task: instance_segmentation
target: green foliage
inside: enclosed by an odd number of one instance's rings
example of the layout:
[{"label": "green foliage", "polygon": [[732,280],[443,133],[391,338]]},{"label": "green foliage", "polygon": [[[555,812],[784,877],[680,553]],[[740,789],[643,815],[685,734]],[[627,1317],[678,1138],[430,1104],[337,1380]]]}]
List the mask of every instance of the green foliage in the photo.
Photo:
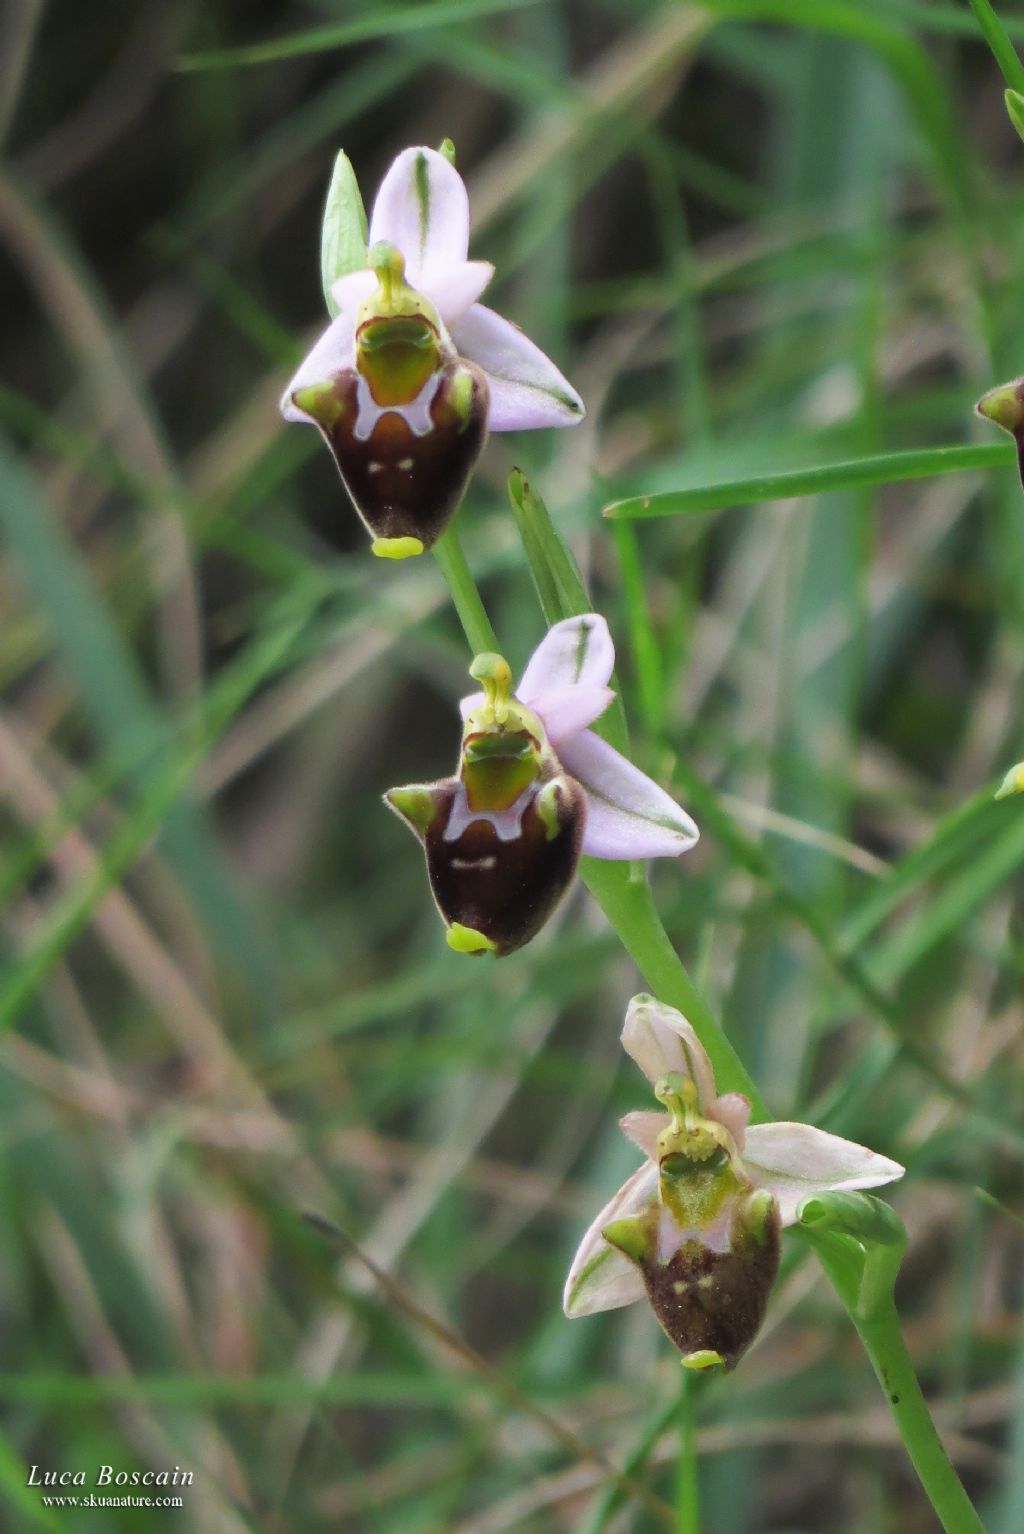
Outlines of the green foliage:
[{"label": "green foliage", "polygon": [[[982,390],[1023,370],[1021,147],[998,97],[1022,90],[1019,14],[912,0],[716,0],[705,5],[442,0],[257,15],[213,3],[176,22],[156,6],[100,8],[85,31],[58,8],[20,7],[0,73],[6,369],[0,396],[0,1061],[1,1527],[76,1530],[372,1530],[376,1534],[646,1534],[667,1525],[681,1433],[707,1530],[864,1534],[931,1525],[806,1236],[793,1238],[763,1339],[729,1379],[703,1382],[680,1410],[678,1367],[640,1307],[569,1324],[559,1310],[563,1277],[582,1229],[637,1163],[615,1120],[643,1102],[616,1040],[640,968],[668,1002],[716,1016],[772,1115],[810,1120],[907,1163],[892,1200],[910,1234],[899,1288],[915,1361],[988,1526],[1024,1526],[1024,1372],[1019,1333],[1024,818],[1019,797],[992,794],[1024,750],[1024,511],[1011,446],[971,413]],[[316,262],[325,173],[342,142],[366,197],[396,151],[449,133],[471,192],[474,256],[495,262],[494,302],[555,356],[589,404],[581,429],[493,440],[437,561],[373,562],[316,433],[276,418],[289,367],[324,320]],[[584,890],[531,946],[498,964],[447,952],[409,835],[379,802],[382,787],[452,770],[469,650],[500,650],[518,671],[547,623],[593,601],[613,626],[621,702],[602,725],[695,813],[703,841],[678,867],[586,869],[593,893],[635,935],[627,956]],[[26,1483],[26,1465],[157,1467],[194,1468],[183,1511],[52,1512]],[[347,160],[326,267],[347,270],[364,235]],[[349,1231],[397,1293],[309,1228],[307,1210]],[[859,1286],[864,1251],[835,1230],[824,1256]]]}]

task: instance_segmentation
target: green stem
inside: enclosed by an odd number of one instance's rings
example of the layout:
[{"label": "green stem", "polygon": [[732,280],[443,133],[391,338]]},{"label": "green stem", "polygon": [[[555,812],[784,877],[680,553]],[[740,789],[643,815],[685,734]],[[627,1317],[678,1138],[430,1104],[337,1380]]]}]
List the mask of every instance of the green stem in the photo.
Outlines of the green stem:
[{"label": "green stem", "polygon": [[1007,86],[1019,92],[1024,92],[1024,68],[1008,35],[996,13],[988,0],[969,0],[980,28],[1005,79]]},{"label": "green stem", "polygon": [[434,546],[433,551],[438,566],[446,582],[469,645],[475,655],[498,651],[498,642],[483,604],[454,526],[450,525]]},{"label": "green stem", "polygon": [[654,995],[662,1001],[678,1009],[690,1021],[710,1059],[720,1091],[740,1091],[749,1098],[754,1122],[771,1118],[761,1094],[669,940],[655,906],[648,882],[642,875],[630,873],[624,865],[585,858],[581,875]]},{"label": "green stem", "polygon": [[884,1309],[868,1321],[851,1316],[887,1400],[901,1439],[926,1494],[946,1534],[986,1534],[982,1522],[966,1493],[938,1435],[908,1353],[894,1304],[890,1301]]},{"label": "green stem", "polygon": [[[904,1447],[945,1534],[985,1534],[984,1527],[961,1482],[937,1432],[907,1349],[893,1297],[891,1280],[860,1289],[859,1303],[853,1296],[848,1276],[825,1245],[815,1240],[815,1251],[858,1333],[886,1399]],[[879,1254],[869,1249],[868,1264]]]},{"label": "green stem", "polygon": [[[834,1254],[822,1240],[814,1243],[823,1267],[851,1317],[887,1399],[908,1456],[946,1534],[986,1534],[938,1437],[903,1339],[891,1291],[895,1268],[889,1263],[879,1281],[857,1291],[849,1262],[841,1260],[845,1244],[834,1239]],[[635,866],[584,858],[581,875],[653,993],[688,1017],[709,1056],[720,1091],[739,1090],[749,1097],[754,1121],[770,1118],[760,1093],[667,937],[645,878]],[[436,559],[447,581],[470,647],[477,653],[498,650],[498,644],[456,536],[450,529],[435,546]],[[678,1506],[680,1534],[696,1529],[695,1491],[685,1490],[680,1480]]]},{"label": "green stem", "polygon": [[[581,876],[639,969],[652,993],[684,1014],[692,1024],[711,1061],[721,1091],[740,1091],[750,1098],[753,1120],[767,1120],[770,1116],[755,1085],[667,937],[645,877],[628,866],[586,858]],[[450,527],[433,549],[448,586],[471,648],[477,653],[500,649],[456,535]],[[531,567],[551,571],[567,589],[580,580],[548,520],[546,511],[526,484],[514,480],[513,504],[523,537],[544,544],[545,558],[531,560]],[[588,602],[581,585],[566,610]]]},{"label": "green stem", "polygon": [[[623,1474],[636,1478],[641,1474],[653,1449],[670,1424],[678,1409],[675,1401],[669,1401],[658,1410],[647,1425],[637,1443],[624,1462]],[[608,1524],[623,1504],[624,1498],[620,1484],[611,1484],[606,1488],[591,1517],[579,1534],[603,1534]]]},{"label": "green stem", "polygon": [[676,1472],[677,1534],[700,1534],[698,1463],[696,1449],[696,1420],[695,1403],[697,1377],[685,1368],[682,1372],[678,1407],[680,1446]]}]

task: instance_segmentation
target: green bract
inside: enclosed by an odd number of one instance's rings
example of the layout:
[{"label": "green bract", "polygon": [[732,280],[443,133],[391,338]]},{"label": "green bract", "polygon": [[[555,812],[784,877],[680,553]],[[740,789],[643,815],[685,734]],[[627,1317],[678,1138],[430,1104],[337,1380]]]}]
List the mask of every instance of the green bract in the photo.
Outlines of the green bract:
[{"label": "green bract", "polygon": [[321,279],[326,306],[332,319],[339,314],[340,309],[332,294],[332,285],[341,278],[367,265],[368,220],[353,167],[344,151],[339,151],[336,157],[325,205],[321,237]]}]

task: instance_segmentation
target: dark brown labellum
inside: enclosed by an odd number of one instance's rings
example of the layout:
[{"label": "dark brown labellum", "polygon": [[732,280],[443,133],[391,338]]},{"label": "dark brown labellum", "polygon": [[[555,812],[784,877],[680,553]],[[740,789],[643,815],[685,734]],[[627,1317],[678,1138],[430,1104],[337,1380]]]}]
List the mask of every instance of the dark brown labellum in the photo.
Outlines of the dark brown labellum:
[{"label": "dark brown labellum", "polygon": [[413,825],[424,842],[430,885],[440,912],[449,925],[459,924],[481,933],[492,942],[499,957],[527,944],[546,923],[573,880],[579,862],[586,811],[585,792],[573,778],[563,774],[546,781],[558,785],[553,814],[538,811],[538,795],[546,786],[543,779],[526,792],[518,836],[503,841],[489,819],[473,819],[458,836],[446,841],[445,835],[458,795],[465,799],[465,788],[458,779],[443,780],[430,789],[435,809],[426,830]]},{"label": "dark brown labellum", "polygon": [[[361,397],[365,424],[368,387],[354,368],[338,373],[317,408],[317,423],[329,446],[357,512],[376,539],[415,538],[428,549],[443,532],[460,503],[487,436],[489,390],[485,376],[474,364],[454,358],[430,377],[423,392],[433,391],[426,406],[422,398],[408,407],[372,407],[375,418],[367,436],[358,435]],[[429,421],[429,429],[418,435],[410,422]]]},{"label": "dark brown labellum", "polygon": [[780,1245],[778,1214],[774,1206],[758,1231],[752,1230],[743,1218],[750,1201],[741,1201],[732,1216],[729,1250],[715,1252],[696,1237],[685,1241],[666,1264],[646,1258],[640,1265],[650,1303],[664,1331],[684,1356],[706,1351],[719,1354],[727,1370],[734,1367],[762,1326],[768,1298],[778,1272]]}]

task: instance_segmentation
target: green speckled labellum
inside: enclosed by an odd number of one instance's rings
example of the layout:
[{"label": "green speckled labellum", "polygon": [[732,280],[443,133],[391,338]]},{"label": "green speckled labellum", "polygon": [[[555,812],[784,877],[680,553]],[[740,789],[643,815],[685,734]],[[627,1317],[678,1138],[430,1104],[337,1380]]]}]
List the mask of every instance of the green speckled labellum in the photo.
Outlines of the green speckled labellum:
[{"label": "green speckled labellum", "polygon": [[661,1326],[691,1368],[734,1367],[759,1331],[779,1265],[781,1225],[778,1204],[772,1192],[755,1188],[740,1161],[732,1135],[721,1122],[703,1115],[695,1082],[690,1074],[671,1072],[654,1084],[655,1095],[671,1115],[656,1141],[657,1182],[645,1207],[602,1228],[603,1238],[638,1267],[651,1306]]},{"label": "green speckled labellum", "polygon": [[769,1295],[778,1272],[780,1253],[780,1229],[777,1207],[771,1195],[758,1191],[742,1191],[730,1202],[727,1219],[712,1241],[698,1231],[685,1232],[666,1258],[658,1252],[667,1215],[656,1201],[640,1216],[612,1223],[604,1231],[605,1239],[624,1253],[640,1270],[649,1302],[663,1330],[690,1365],[701,1369],[715,1364],[732,1370],[762,1326]]}]

